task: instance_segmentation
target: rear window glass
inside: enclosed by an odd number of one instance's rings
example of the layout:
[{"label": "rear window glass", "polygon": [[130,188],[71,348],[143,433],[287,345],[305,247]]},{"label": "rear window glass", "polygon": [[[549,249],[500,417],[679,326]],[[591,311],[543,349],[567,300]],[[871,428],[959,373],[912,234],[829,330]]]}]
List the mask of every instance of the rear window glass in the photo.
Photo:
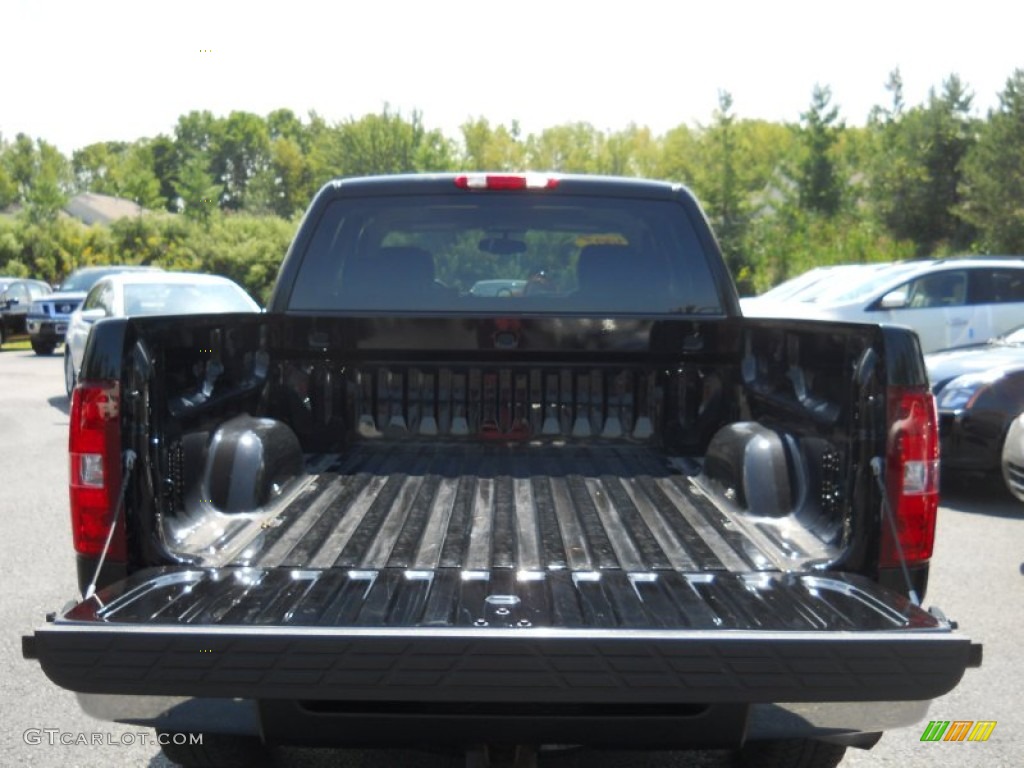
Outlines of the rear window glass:
[{"label": "rear window glass", "polygon": [[326,207],[303,258],[289,304],[292,310],[313,311],[360,310],[448,312],[631,313],[720,314],[720,301],[699,240],[682,207],[672,201],[492,193],[338,200]]}]

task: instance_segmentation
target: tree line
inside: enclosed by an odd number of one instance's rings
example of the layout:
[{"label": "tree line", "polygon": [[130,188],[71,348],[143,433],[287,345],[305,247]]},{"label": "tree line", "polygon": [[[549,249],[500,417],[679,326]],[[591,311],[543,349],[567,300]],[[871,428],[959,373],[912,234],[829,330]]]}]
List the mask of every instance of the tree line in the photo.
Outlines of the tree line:
[{"label": "tree line", "polygon": [[[517,122],[493,125],[483,116],[464,122],[456,139],[426,126],[417,111],[407,116],[386,106],[380,113],[329,123],[313,111],[303,118],[284,108],[263,116],[241,111],[220,117],[204,110],[180,116],[171,135],[87,145],[67,157],[43,139],[20,134],[8,141],[0,134],[0,209],[18,213],[0,217],[0,273],[31,274],[53,282],[78,266],[100,263],[141,263],[222,273],[242,282],[257,298],[265,298],[302,210],[319,187],[331,178],[386,173],[468,170],[542,170],[651,177],[686,183],[702,201],[742,291],[760,290],[815,265],[971,253],[1024,254],[1024,70],[1015,70],[986,116],[975,115],[971,88],[953,73],[916,105],[905,104],[901,74],[896,69],[886,83],[888,103],[874,107],[864,126],[845,125],[829,86],[815,86],[808,105],[795,122],[779,123],[739,117],[729,92],[722,92],[707,124],[680,125],[660,135],[635,123],[619,131],[603,131],[581,121],[524,134]],[[130,199],[155,213],[91,228],[58,215],[69,196],[86,190]]]}]

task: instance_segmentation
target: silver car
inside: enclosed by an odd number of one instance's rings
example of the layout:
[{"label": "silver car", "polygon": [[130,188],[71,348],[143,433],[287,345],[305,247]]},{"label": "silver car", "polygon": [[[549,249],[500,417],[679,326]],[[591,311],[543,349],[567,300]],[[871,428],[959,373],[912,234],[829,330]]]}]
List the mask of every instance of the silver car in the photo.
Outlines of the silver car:
[{"label": "silver car", "polygon": [[98,320],[111,317],[128,316],[260,312],[260,307],[240,286],[227,278],[208,274],[175,272],[125,272],[102,278],[95,283],[86,296],[79,309],[73,312],[68,323],[64,356],[64,373],[66,389],[69,397],[76,383],[89,333],[93,324]]},{"label": "silver car", "polygon": [[1020,500],[1024,502],[1024,414],[1020,414],[1011,424],[1004,442],[1001,463],[1003,476],[1009,491]]}]

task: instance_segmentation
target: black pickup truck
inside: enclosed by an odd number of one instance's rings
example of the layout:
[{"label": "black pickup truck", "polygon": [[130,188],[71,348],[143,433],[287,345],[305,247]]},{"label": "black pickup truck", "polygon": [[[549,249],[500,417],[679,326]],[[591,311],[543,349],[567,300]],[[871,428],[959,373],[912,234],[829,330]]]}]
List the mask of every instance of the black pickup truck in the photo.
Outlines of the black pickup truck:
[{"label": "black pickup truck", "polygon": [[870,748],[884,729],[914,724],[982,655],[940,612],[922,610],[938,502],[938,445],[934,407],[916,335],[897,327],[743,317],[716,241],[691,193],[678,185],[610,178],[473,174],[346,179],[328,184],[315,198],[281,267],[266,314],[113,319],[94,326],[70,412],[71,516],[83,595],[24,640],[24,653],[98,717],[156,728],[169,758],[188,765],[249,764],[271,745],[430,747],[465,750],[472,765],[531,765],[544,746],[735,749],[742,765],[832,766],[849,746]]}]

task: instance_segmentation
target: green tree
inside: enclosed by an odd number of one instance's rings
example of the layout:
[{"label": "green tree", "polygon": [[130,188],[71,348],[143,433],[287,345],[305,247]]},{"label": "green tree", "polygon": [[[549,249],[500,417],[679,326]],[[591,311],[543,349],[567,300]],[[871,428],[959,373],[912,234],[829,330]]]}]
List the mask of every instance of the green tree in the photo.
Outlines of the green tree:
[{"label": "green tree", "polygon": [[418,112],[414,112],[408,120],[386,106],[380,114],[370,114],[358,119],[350,119],[322,133],[315,151],[320,153],[315,165],[329,173],[321,182],[337,176],[360,176],[378,174],[409,173],[428,169],[423,166],[425,161],[436,161],[435,153],[445,150],[436,144],[439,134],[427,131]]},{"label": "green tree", "polygon": [[163,208],[167,203],[161,194],[161,185],[154,168],[153,150],[149,142],[143,139],[130,146],[124,155],[122,163],[122,178],[119,195],[135,202],[144,208],[155,209]]},{"label": "green tree", "polygon": [[178,175],[178,153],[174,140],[162,134],[149,141],[149,149],[152,159],[152,165],[153,171],[159,183],[159,196],[164,202],[165,208],[170,211],[177,211],[177,193],[174,186]]},{"label": "green tree", "polygon": [[202,155],[212,152],[219,130],[218,126],[219,120],[208,110],[202,111],[192,111],[185,115],[180,116],[175,127],[175,143],[180,157],[183,161],[196,154]]},{"label": "green tree", "polygon": [[268,136],[271,140],[288,139],[295,143],[302,148],[303,152],[308,151],[308,132],[300,119],[289,109],[277,109],[268,114],[265,121]]},{"label": "green tree", "polygon": [[1024,69],[1017,69],[1009,79],[999,97],[999,106],[990,111],[987,120],[981,127],[977,142],[969,150],[963,164],[962,202],[958,210],[964,219],[978,228],[980,235],[980,248],[989,252],[1016,254],[1024,253]]},{"label": "green tree", "polygon": [[801,156],[798,162],[796,180],[801,208],[828,216],[837,214],[843,202],[843,188],[846,182],[842,176],[836,160],[835,149],[845,125],[838,118],[838,107],[831,105],[831,88],[815,84],[809,109],[801,114],[801,124],[797,130],[802,148]]},{"label": "green tree", "polygon": [[207,170],[207,164],[203,155],[195,154],[185,162],[174,185],[176,193],[181,202],[182,211],[186,217],[206,225],[210,223],[212,215],[217,209],[220,187],[214,183],[213,178]]},{"label": "green tree", "polygon": [[[744,233],[750,219],[749,181],[745,171],[750,148],[742,140],[733,111],[733,99],[729,92],[720,90],[718,107],[713,114],[713,125],[704,130],[700,138],[700,159],[694,168],[693,188],[703,203],[717,236],[727,263],[737,280],[742,282],[748,279],[749,261],[744,252],[743,243]],[[741,286],[742,291],[749,286]]]},{"label": "green tree", "polygon": [[902,84],[898,72],[893,72],[888,86],[893,93],[893,108],[889,110],[876,109],[873,113],[871,127],[876,148],[864,164],[870,174],[870,196],[878,215],[895,237],[915,241],[919,255],[931,254],[942,248],[962,249],[971,241],[973,233],[958,214],[963,160],[975,140],[975,124],[970,115],[972,96],[955,74],[943,82],[943,90],[939,95],[932,88],[925,105],[904,111],[902,100]]},{"label": "green tree", "polygon": [[587,122],[577,122],[544,129],[539,135],[532,134],[526,138],[526,162],[528,167],[538,170],[559,171],[569,173],[596,173],[596,161],[603,152],[604,136]]},{"label": "green tree", "polygon": [[210,152],[210,168],[215,178],[222,186],[220,204],[222,208],[237,210],[246,205],[247,190],[250,180],[269,169],[271,161],[269,137],[266,124],[262,117],[253,113],[234,111],[227,118],[214,124],[212,146]]},{"label": "green tree", "polygon": [[655,165],[655,175],[659,178],[680,182],[692,186],[697,175],[698,160],[701,156],[700,142],[701,134],[685,125],[680,125],[668,131],[661,141],[661,150]]},{"label": "green tree", "polygon": [[144,138],[132,144],[120,142],[103,142],[90,145],[74,152],[72,158],[76,189],[130,199],[146,208],[161,208],[166,206],[166,201],[161,194],[161,185],[154,168],[154,157],[152,143]]},{"label": "green tree", "polygon": [[7,172],[15,189],[15,202],[24,202],[27,198],[36,174],[36,150],[33,140],[25,134],[18,133],[14,142],[4,153],[4,159]]},{"label": "green tree", "polygon": [[42,140],[38,140],[34,173],[30,186],[25,198],[26,208],[30,221],[53,221],[67,201],[72,184],[72,175],[70,163],[55,147]]},{"label": "green tree", "polygon": [[118,176],[121,157],[127,146],[124,142],[98,142],[76,150],[72,154],[72,167],[75,179],[75,187],[77,191],[105,194],[117,194],[113,191],[118,183]]},{"label": "green tree", "polygon": [[482,117],[465,122],[459,129],[462,135],[463,151],[461,158],[461,166],[467,170],[491,171],[525,170],[525,147],[520,138],[520,130],[517,122],[513,121],[510,127],[499,125],[492,128],[487,119]]},{"label": "green tree", "polygon": [[7,158],[7,154],[9,150],[9,146],[7,142],[3,140],[2,134],[0,134],[0,211],[17,202],[18,198],[18,187],[14,178],[8,167]]},{"label": "green tree", "polygon": [[624,174],[650,178],[656,176],[662,152],[661,142],[648,127],[630,124],[627,128],[609,136],[606,144],[611,162],[603,165],[610,168],[622,168]]},{"label": "green tree", "polygon": [[272,147],[273,167],[277,184],[277,196],[273,208],[278,215],[288,218],[304,208],[315,191],[311,187],[311,170],[301,147],[295,139],[284,136],[275,139]]}]

